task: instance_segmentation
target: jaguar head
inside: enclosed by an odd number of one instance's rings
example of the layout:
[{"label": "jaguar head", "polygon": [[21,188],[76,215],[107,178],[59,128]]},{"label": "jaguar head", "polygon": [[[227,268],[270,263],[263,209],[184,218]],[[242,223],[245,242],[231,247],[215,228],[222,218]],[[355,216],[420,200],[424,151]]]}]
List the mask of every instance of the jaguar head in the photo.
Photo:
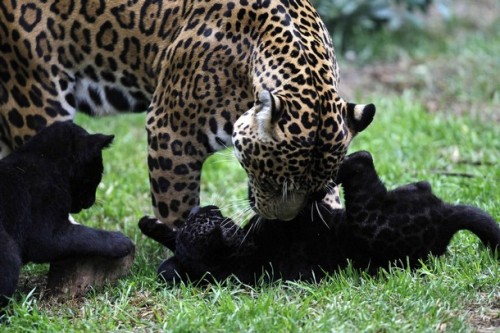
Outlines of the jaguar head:
[{"label": "jaguar head", "polygon": [[375,105],[358,105],[345,102],[339,97],[317,99],[314,103],[285,94],[273,93],[264,89],[258,96],[258,100],[252,108],[245,113],[234,123],[233,140],[236,157],[248,175],[252,206],[257,214],[267,219],[291,220],[295,218],[310,198],[320,198],[326,193],[328,182],[334,178],[345,155],[350,142],[355,135],[365,129],[372,122],[375,112]]}]

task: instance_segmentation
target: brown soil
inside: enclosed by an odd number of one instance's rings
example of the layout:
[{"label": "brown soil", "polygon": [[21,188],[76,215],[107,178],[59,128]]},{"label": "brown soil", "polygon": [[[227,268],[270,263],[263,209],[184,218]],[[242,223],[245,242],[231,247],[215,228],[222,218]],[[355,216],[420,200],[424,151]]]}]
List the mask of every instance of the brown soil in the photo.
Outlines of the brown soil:
[{"label": "brown soil", "polygon": [[469,315],[470,321],[474,326],[477,332],[486,333],[500,332],[500,293],[495,299],[495,303],[486,305],[477,303],[473,304],[469,307]]},{"label": "brown soil", "polygon": [[[469,115],[478,120],[500,122],[500,105],[486,101],[481,101],[455,98],[453,92],[448,89],[450,78],[458,77],[466,86],[468,77],[464,78],[459,75],[459,71],[467,64],[467,59],[450,59],[446,58],[422,59],[414,59],[407,57],[402,57],[395,62],[377,63],[368,64],[360,67],[341,59],[341,78],[340,93],[348,100],[364,103],[371,101],[357,100],[364,94],[379,93],[385,95],[396,95],[410,89],[416,92],[415,96],[429,112],[444,112],[455,115]],[[449,1],[449,5],[454,16],[460,19],[467,27],[462,30],[457,29],[450,38],[461,39],[468,31],[485,29],[492,25],[497,23],[500,17],[500,3],[496,0],[488,0],[478,1],[473,4],[468,0]],[[425,19],[425,25],[427,29],[445,29],[443,19],[434,8]],[[493,70],[497,72],[500,68],[493,68],[499,64],[492,59],[490,66],[479,66],[485,77]],[[470,79],[473,80],[477,73],[470,73]],[[465,86],[463,91],[468,91]]]}]

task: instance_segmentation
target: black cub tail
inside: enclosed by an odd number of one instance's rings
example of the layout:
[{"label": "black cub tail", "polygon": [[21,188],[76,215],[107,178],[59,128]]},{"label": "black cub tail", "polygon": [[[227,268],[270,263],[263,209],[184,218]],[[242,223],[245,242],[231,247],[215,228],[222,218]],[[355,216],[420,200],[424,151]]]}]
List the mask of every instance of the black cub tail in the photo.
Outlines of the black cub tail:
[{"label": "black cub tail", "polygon": [[457,231],[463,229],[469,230],[478,236],[483,243],[494,251],[496,250],[500,252],[500,227],[496,221],[487,213],[477,208],[465,205],[458,205],[454,206],[451,206],[451,215],[446,219]]}]

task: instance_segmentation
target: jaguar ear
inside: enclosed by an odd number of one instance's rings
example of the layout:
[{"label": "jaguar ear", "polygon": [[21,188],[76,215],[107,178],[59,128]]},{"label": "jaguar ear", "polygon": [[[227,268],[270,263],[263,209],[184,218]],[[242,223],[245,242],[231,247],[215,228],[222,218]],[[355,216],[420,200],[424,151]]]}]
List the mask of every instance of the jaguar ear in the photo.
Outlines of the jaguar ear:
[{"label": "jaguar ear", "polygon": [[374,104],[363,105],[361,104],[347,103],[347,124],[349,128],[356,133],[360,132],[370,125],[375,115],[376,109]]},{"label": "jaguar ear", "polygon": [[255,107],[257,124],[258,126],[258,135],[260,140],[265,141],[270,141],[274,140],[273,133],[273,125],[281,118],[282,114],[281,101],[276,97],[268,90],[264,90],[259,93],[258,100]]}]

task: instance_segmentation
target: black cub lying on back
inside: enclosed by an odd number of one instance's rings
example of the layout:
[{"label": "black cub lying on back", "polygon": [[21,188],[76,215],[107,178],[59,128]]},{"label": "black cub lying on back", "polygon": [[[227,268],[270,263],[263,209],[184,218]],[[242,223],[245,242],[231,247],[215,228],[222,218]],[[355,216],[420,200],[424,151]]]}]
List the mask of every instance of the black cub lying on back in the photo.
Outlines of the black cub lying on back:
[{"label": "black cub lying on back", "polygon": [[[333,271],[346,262],[340,257],[333,224],[341,217],[340,210],[330,213],[323,209],[320,214],[329,214],[325,225],[316,210],[311,221],[307,215],[300,216],[291,221],[264,221],[260,224],[254,219],[244,228],[240,228],[231,220],[223,217],[217,206],[207,206],[192,212],[183,228],[176,232],[171,232],[176,242],[170,247],[176,254],[162,263],[159,269],[160,276],[168,282],[177,279],[196,281],[205,277],[220,281],[232,275],[236,276],[242,283],[253,284],[264,272],[264,278],[271,280],[279,278],[286,280],[310,280],[323,277],[326,271]],[[211,276],[206,276],[208,271]]]},{"label": "black cub lying on back", "polygon": [[101,179],[103,170],[102,150],[111,144],[113,137],[99,134],[91,135],[75,124],[68,122],[55,124],[41,131],[23,146],[4,159],[0,160],[0,306],[5,304],[16,288],[21,265],[28,262],[43,263],[74,256],[91,255],[114,257],[122,257],[134,251],[134,244],[121,233],[102,231],[71,223],[68,218],[70,213],[76,213],[91,206],[95,201],[95,191]]},{"label": "black cub lying on back", "polygon": [[339,170],[337,182],[343,184],[346,209],[329,211],[326,207],[313,208],[314,202],[292,221],[259,221],[254,217],[245,228],[240,228],[229,219],[223,217],[217,207],[209,206],[193,210],[185,226],[177,232],[171,232],[168,245],[176,253],[159,267],[159,275],[168,282],[178,279],[197,281],[205,277],[219,281],[233,275],[245,283],[253,283],[264,271],[269,279],[280,278],[286,280],[312,280],[324,277],[325,273],[344,267],[349,258],[355,267],[369,270],[373,272],[382,267],[388,267],[390,262],[407,263],[413,268],[418,266],[420,260],[425,260],[429,254],[443,255],[454,233],[462,229],[468,229],[477,235],[483,243],[494,249],[500,249],[500,228],[491,216],[476,208],[463,205],[449,205],[433,195],[430,186],[427,182],[412,183],[389,192],[377,176],[370,153],[360,152],[348,156]]},{"label": "black cub lying on back", "polygon": [[343,185],[345,200],[345,211],[343,221],[338,227],[339,242],[346,253],[358,267],[364,268],[369,266],[374,268],[387,266],[388,261],[403,260],[413,268],[419,266],[419,261],[427,258],[429,254],[439,256],[444,254],[451,239],[457,231],[465,229],[477,235],[483,243],[493,249],[500,249],[500,228],[493,218],[478,208],[465,205],[453,205],[444,202],[433,194],[429,183],[424,181],[410,184],[388,191],[377,175],[371,155],[367,152],[362,151],[349,155],[337,176],[337,182]]}]

